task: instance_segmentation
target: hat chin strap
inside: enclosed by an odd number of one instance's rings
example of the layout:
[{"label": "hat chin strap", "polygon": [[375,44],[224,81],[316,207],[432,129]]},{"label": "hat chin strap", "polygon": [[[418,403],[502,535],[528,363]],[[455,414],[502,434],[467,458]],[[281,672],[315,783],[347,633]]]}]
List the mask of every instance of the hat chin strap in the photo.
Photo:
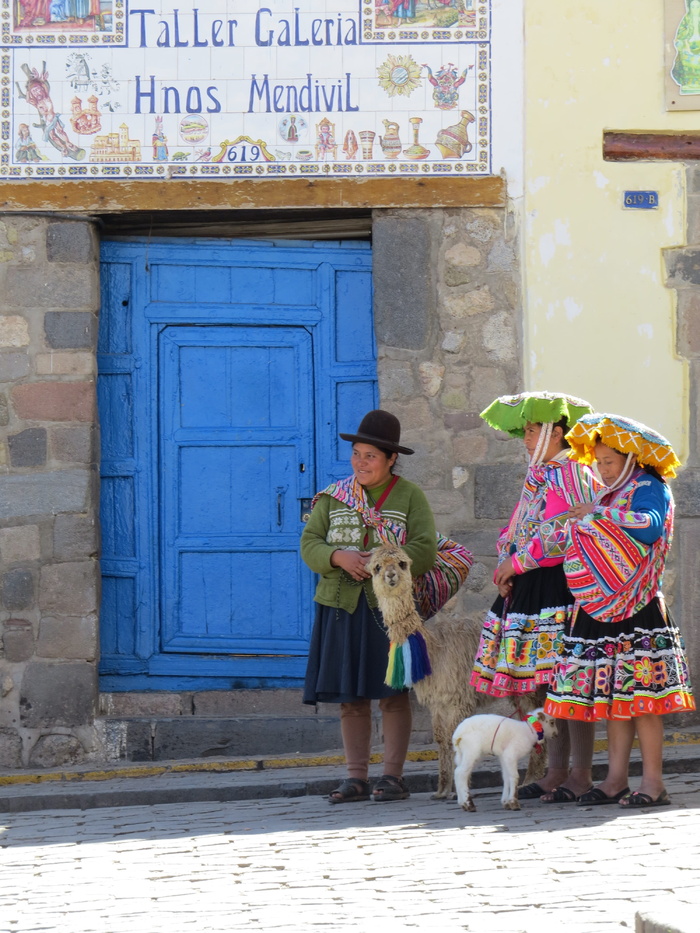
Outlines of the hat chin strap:
[{"label": "hat chin strap", "polygon": [[627,456],[625,464],[618,478],[609,486],[605,489],[605,494],[620,488],[628,481],[637,464],[635,453],[629,452]]},{"label": "hat chin strap", "polygon": [[547,423],[543,423],[541,429],[537,443],[530,460],[530,466],[538,465],[542,463],[544,456],[549,448],[554,425],[551,421]]}]

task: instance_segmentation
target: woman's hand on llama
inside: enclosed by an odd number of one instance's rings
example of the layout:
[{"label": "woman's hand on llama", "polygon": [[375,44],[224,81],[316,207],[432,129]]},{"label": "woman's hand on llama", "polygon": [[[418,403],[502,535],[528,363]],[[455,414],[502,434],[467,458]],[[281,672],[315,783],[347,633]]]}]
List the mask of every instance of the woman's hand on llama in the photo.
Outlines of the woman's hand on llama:
[{"label": "woman's hand on llama", "polygon": [[371,552],[363,551],[336,549],[331,556],[331,564],[344,570],[356,581],[361,581],[370,578],[371,575],[366,566]]}]

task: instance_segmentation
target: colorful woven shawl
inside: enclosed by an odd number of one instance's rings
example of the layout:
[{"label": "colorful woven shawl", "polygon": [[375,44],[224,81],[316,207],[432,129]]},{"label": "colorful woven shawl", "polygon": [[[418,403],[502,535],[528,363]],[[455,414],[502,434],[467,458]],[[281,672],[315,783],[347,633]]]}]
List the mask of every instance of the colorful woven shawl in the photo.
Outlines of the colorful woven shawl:
[{"label": "colorful woven shawl", "polygon": [[[664,524],[664,531],[658,540],[650,545],[639,542],[613,521],[604,517],[570,523],[570,542],[564,563],[564,569],[569,587],[576,600],[588,614],[603,622],[611,622],[630,617],[646,605],[658,594],[666,558],[671,542],[673,526],[673,501],[671,500]],[[637,471],[623,489],[617,493],[607,507],[628,511],[635,488],[645,473]]]},{"label": "colorful woven shawl", "polygon": [[593,474],[566,456],[528,469],[519,503],[514,511],[508,526],[498,540],[499,562],[511,554],[523,552],[533,540],[540,540],[542,552],[551,558],[564,556],[566,549],[566,525],[564,519],[552,518],[545,520],[543,516],[546,494],[549,488],[571,506],[594,500],[597,485]]}]

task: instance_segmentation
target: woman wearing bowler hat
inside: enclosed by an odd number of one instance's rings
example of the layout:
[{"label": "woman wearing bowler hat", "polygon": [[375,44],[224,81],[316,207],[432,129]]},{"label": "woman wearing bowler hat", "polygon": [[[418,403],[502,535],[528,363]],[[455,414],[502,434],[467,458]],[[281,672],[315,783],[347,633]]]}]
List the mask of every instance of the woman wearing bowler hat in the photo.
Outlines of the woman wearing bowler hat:
[{"label": "woman wearing bowler hat", "polygon": [[431,569],[436,559],[436,535],[432,511],[421,488],[392,472],[399,453],[410,455],[414,450],[400,445],[400,422],[392,413],[377,409],[364,416],[355,434],[339,434],[342,439],[352,442],[352,475],[322,490],[314,499],[311,515],[301,538],[302,559],[320,578],[315,595],[316,615],[311,640],[303,700],[305,704],[339,703],[343,745],[348,775],[328,797],[332,804],[370,799],[368,775],[372,731],[371,700],[378,699],[382,716],[384,740],[383,775],[370,791],[374,801],[403,800],[410,795],[402,776],[411,730],[411,712],[408,690],[394,690],[384,683],[389,651],[389,641],[372,587],[371,576],[366,566],[370,551],[382,543],[376,529],[379,514],[406,529],[406,541],[403,546],[412,561],[411,572],[417,576]]}]

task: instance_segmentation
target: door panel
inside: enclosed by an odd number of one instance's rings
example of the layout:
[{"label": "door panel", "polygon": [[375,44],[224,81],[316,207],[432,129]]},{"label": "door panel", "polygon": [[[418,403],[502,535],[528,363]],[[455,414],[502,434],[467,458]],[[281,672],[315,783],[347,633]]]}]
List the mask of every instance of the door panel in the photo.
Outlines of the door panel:
[{"label": "door panel", "polygon": [[161,559],[164,607],[162,648],[166,651],[229,652],[284,651],[303,648],[298,623],[310,594],[294,570],[298,549],[298,503],[301,497],[298,480],[312,465],[313,420],[312,340],[304,328],[258,327],[180,327],[166,327],[161,334],[161,373],[160,386],[162,516]]}]

